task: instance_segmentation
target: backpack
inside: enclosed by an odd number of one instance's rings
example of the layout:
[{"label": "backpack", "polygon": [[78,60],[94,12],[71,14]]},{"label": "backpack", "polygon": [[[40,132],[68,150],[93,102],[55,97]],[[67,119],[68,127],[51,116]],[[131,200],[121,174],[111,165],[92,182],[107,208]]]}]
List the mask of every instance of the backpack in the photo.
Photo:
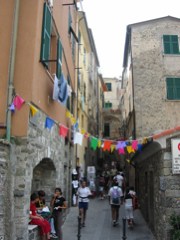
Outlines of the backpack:
[{"label": "backpack", "polygon": [[114,186],[111,194],[112,204],[119,205],[120,203],[120,194],[118,190],[118,188],[114,188]]}]

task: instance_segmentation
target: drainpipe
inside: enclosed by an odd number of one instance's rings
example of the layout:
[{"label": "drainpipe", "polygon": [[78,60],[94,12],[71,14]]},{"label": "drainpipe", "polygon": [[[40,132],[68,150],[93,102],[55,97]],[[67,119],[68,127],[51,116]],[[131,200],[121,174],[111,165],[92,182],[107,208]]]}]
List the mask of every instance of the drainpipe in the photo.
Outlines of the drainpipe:
[{"label": "drainpipe", "polygon": [[[80,84],[79,79],[80,72],[79,69],[80,71],[79,60],[79,56],[80,46],[80,42],[78,42],[78,46],[77,61],[77,69],[76,67],[77,71],[77,101],[76,105],[77,103],[76,110],[76,116],[78,120],[78,102],[79,86],[79,82]],[[84,18],[84,12],[83,15],[78,21],[78,39],[79,37],[79,27],[80,23]],[[76,145],[76,155],[75,153],[76,166],[77,168],[77,155],[78,149],[77,149],[78,147],[76,143]],[[79,170],[78,173],[79,175]]]},{"label": "drainpipe", "polygon": [[8,86],[7,93],[8,91],[7,98],[7,105],[6,124],[6,138],[9,142],[10,141],[11,135],[11,111],[9,110],[8,109],[12,102],[12,98],[14,90],[13,81],[14,83],[14,75],[15,59],[16,51],[17,33],[18,29],[19,11],[19,4],[20,0],[16,0],[15,3],[14,9],[14,13],[12,29],[11,40],[10,53],[10,57],[8,73]]}]

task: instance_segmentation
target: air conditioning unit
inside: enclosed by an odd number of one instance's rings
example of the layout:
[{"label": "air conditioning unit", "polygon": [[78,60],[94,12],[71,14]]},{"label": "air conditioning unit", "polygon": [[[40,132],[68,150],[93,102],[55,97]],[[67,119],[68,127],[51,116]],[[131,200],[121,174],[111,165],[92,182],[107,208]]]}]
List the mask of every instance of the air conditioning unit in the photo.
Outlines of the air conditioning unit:
[{"label": "air conditioning unit", "polygon": [[48,0],[48,3],[50,7],[53,7],[53,0]]}]

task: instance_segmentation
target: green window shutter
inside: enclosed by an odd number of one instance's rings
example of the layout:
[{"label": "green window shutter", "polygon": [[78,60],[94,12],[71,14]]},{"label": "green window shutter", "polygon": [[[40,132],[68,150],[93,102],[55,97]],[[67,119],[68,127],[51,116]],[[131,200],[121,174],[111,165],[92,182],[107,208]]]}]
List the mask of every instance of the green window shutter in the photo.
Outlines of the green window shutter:
[{"label": "green window shutter", "polygon": [[45,2],[44,5],[43,22],[42,28],[42,32],[41,49],[41,54],[40,59],[43,63],[45,65],[48,67],[48,62],[44,62],[48,60],[49,60],[50,52],[51,34],[51,28],[52,16],[49,8],[47,4]]},{"label": "green window shutter", "polygon": [[167,89],[167,99],[172,100],[174,99],[173,88],[173,78],[168,78],[166,79]]},{"label": "green window shutter", "polygon": [[176,35],[163,35],[164,51],[165,54],[179,54],[179,49],[178,36]]},{"label": "green window shutter", "polygon": [[56,75],[59,80],[61,75],[62,69],[62,53],[63,49],[62,48],[62,44],[59,38],[58,37],[57,44],[57,60],[56,71]]},{"label": "green window shutter", "polygon": [[167,99],[172,100],[180,100],[180,78],[168,78],[166,79],[167,89]]},{"label": "green window shutter", "polygon": [[70,12],[70,8],[69,6],[68,19],[68,32],[70,35],[70,31],[72,30],[70,30],[72,22],[71,11]]},{"label": "green window shutter", "polygon": [[174,81],[174,87],[175,95],[175,99],[178,99],[176,100],[180,99],[180,78],[175,78]]}]

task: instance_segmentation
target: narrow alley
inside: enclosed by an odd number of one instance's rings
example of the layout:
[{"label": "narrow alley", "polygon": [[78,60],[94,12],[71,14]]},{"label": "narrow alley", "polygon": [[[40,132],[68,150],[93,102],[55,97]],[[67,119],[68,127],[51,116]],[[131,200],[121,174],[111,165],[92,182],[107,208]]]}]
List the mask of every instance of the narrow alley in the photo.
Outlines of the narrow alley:
[{"label": "narrow alley", "polygon": [[96,198],[90,200],[88,212],[87,211],[86,227],[81,228],[81,235],[79,239],[77,235],[78,231],[78,207],[71,207],[70,211],[67,217],[63,226],[63,240],[78,240],[76,239],[84,240],[118,240],[122,239],[133,240],[155,240],[155,239],[152,233],[149,229],[142,216],[139,209],[134,212],[135,225],[133,229],[129,229],[126,225],[126,239],[123,235],[123,222],[122,220],[124,216],[124,205],[121,206],[120,213],[119,224],[115,227],[112,226],[111,217],[110,205],[109,204],[108,199],[101,200]]}]

